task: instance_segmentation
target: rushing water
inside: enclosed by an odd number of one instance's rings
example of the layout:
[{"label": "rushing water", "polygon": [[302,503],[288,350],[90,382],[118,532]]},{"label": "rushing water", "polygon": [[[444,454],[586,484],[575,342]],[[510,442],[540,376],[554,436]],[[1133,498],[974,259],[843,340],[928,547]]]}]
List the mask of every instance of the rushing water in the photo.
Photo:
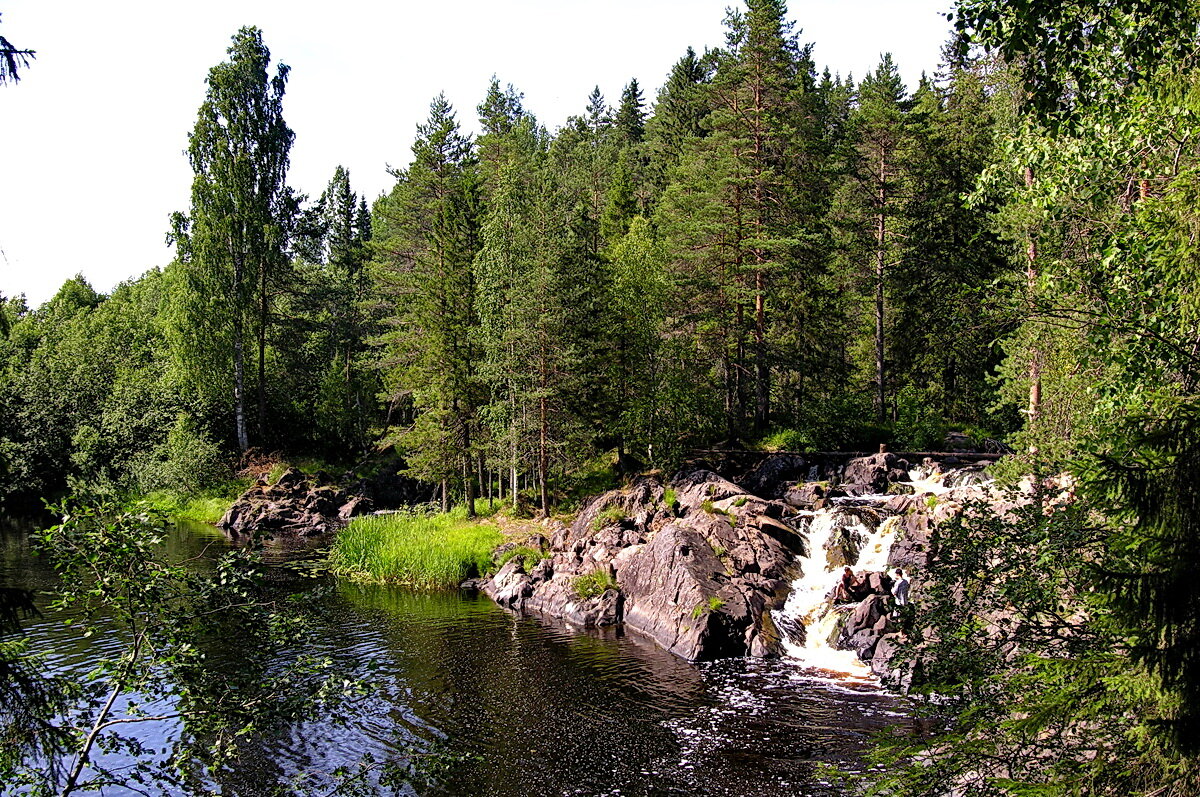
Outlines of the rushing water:
[{"label": "rushing water", "polygon": [[[449,754],[452,765],[421,793],[452,795],[833,795],[841,790],[823,781],[818,765],[826,762],[854,769],[870,734],[891,727],[910,728],[904,702],[863,679],[839,680],[792,661],[733,660],[694,666],[631,634],[586,632],[512,615],[485,598],[450,593],[420,594],[393,588],[339,584],[324,596],[317,648],[379,688],[354,705],[350,723],[317,720],[278,730],[235,768],[216,774],[214,789],[234,795],[263,795],[297,772],[328,773],[369,753],[379,759],[399,759],[417,750]],[[121,644],[115,635],[82,640],[53,612],[27,624],[29,638],[57,671],[85,673],[100,655],[115,653]],[[54,576],[30,552],[24,528],[0,517],[0,584],[39,590],[38,603],[45,608]],[[169,556],[190,557],[229,546],[220,534],[205,526],[188,526],[170,536]],[[181,731],[175,722],[163,722],[138,731],[149,748],[167,749]],[[272,575],[283,584],[300,590],[313,583],[280,562]],[[249,639],[229,643],[224,666],[236,667],[239,644],[253,644]]]}]

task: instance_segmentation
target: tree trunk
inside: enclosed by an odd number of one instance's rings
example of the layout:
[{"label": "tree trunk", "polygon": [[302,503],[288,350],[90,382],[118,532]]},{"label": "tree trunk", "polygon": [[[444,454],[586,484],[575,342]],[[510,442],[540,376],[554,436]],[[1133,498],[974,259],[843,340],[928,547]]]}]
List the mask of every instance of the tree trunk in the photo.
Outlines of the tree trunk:
[{"label": "tree trunk", "polygon": [[[1041,396],[1041,353],[1039,348],[1035,346],[1030,350],[1029,373],[1029,404],[1028,409],[1029,425],[1031,432],[1040,414]],[[1034,232],[1031,228],[1027,233],[1026,257],[1027,261],[1027,286],[1030,302],[1033,302],[1036,289],[1037,274],[1036,270],[1037,244]],[[1027,189],[1032,189],[1034,181],[1033,167],[1027,165],[1024,170],[1024,181]],[[1037,445],[1031,445],[1030,453],[1037,453]]]},{"label": "tree trunk", "polygon": [[448,480],[444,478],[441,482],[441,509],[443,513],[448,513],[450,510],[450,506],[448,492]]},{"label": "tree trunk", "polygon": [[878,206],[876,221],[875,286],[875,347],[877,394],[876,399],[879,421],[883,424],[886,420],[885,360],[884,321],[884,286],[886,262],[885,258],[886,224],[886,159],[881,151],[879,163]]},{"label": "tree trunk", "polygon": [[[246,421],[245,402],[244,323],[240,308],[234,308],[234,376],[235,424],[239,449],[244,452],[249,449],[248,435]],[[234,277],[235,285],[240,285],[244,266],[240,257],[235,256]]]},{"label": "tree trunk", "polygon": [[266,406],[265,395],[265,338],[268,316],[267,271],[264,263],[260,265],[259,306],[259,321],[257,333],[258,359],[258,381],[257,390],[258,396],[257,435],[261,445],[264,437]]},{"label": "tree trunk", "polygon": [[547,486],[548,456],[548,417],[546,403],[546,399],[543,395],[539,401],[540,420],[539,443],[539,454],[538,483],[542,515],[543,519],[549,517],[548,493]]}]

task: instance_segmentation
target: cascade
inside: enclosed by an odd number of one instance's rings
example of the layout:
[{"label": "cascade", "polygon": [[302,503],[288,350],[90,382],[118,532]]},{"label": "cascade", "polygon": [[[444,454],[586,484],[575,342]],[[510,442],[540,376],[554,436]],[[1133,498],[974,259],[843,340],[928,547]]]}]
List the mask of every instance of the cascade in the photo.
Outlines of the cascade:
[{"label": "cascade", "polygon": [[[834,499],[832,506],[799,515],[797,526],[806,533],[806,554],[797,558],[802,573],[794,582],[784,606],[772,612],[772,618],[781,635],[784,652],[803,665],[856,679],[870,679],[870,672],[853,651],[836,649],[842,613],[830,597],[840,579],[843,566],[849,565],[856,573],[888,570],[888,557],[901,521],[898,516],[888,516],[881,506],[885,496],[866,496],[856,499]],[[909,483],[916,494],[942,494],[956,486],[982,478],[976,469],[953,470],[943,474],[935,464],[915,467],[909,473]]]}]

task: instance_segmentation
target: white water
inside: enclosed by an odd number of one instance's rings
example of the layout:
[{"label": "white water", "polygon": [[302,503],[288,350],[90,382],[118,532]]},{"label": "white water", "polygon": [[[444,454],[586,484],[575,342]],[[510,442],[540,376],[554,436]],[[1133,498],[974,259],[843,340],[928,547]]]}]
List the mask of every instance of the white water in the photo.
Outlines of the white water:
[{"label": "white water", "polygon": [[[836,505],[805,514],[809,518],[807,532],[807,556],[797,557],[803,573],[794,582],[784,607],[772,613],[779,628],[801,626],[805,629],[803,645],[785,637],[782,644],[787,655],[803,665],[843,678],[855,680],[873,680],[869,668],[859,660],[854,651],[835,649],[842,613],[827,596],[838,584],[844,564],[850,566],[858,574],[888,570],[888,557],[900,523],[900,517],[886,517],[874,528],[863,521],[850,505]],[[952,488],[945,485],[953,471],[944,474],[935,466],[915,468],[909,472],[910,484],[917,495],[928,493],[939,495]],[[854,536],[862,543],[854,561],[844,561],[836,552],[842,548],[838,539],[842,533]],[[859,506],[876,498],[880,504],[887,496],[868,496],[855,502]],[[864,508],[868,512],[881,510]]]}]

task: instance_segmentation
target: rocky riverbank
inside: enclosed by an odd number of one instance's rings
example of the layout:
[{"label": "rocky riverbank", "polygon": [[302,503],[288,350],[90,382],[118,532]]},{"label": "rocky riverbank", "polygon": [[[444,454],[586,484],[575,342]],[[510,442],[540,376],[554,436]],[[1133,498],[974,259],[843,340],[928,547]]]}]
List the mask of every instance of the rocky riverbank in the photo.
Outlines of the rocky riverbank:
[{"label": "rocky riverbank", "polygon": [[[886,571],[898,566],[916,572],[913,589],[920,590],[920,573],[936,540],[936,524],[960,511],[961,501],[980,492],[983,464],[961,463],[953,478],[960,487],[938,484],[936,497],[911,476],[921,468],[888,453],[849,460],[842,468],[817,468],[797,455],[769,456],[744,473],[725,476],[703,467],[688,468],[668,480],[654,475],[640,477],[626,488],[599,495],[568,525],[554,525],[531,547],[542,551],[515,556],[480,587],[499,603],[514,610],[553,616],[583,626],[624,625],[690,661],[733,656],[775,656],[808,641],[806,623],[780,614],[789,593],[804,574],[801,561],[823,563],[833,585],[842,567],[869,561],[862,548],[885,522],[894,541],[874,572],[859,571],[866,595],[855,605],[837,607],[840,617],[829,642],[855,653],[884,679],[902,680],[889,666],[898,638]],[[809,529],[819,515],[835,526],[823,545],[826,556],[811,557]]]}]

